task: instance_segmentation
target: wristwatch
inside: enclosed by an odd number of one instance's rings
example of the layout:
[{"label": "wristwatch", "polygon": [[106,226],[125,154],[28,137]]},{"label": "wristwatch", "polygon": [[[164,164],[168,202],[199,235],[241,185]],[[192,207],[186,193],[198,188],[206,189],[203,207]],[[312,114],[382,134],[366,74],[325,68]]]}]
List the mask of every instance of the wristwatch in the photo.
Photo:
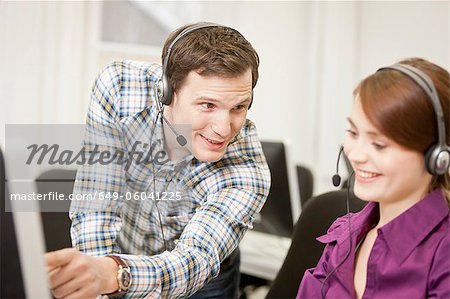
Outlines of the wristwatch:
[{"label": "wristwatch", "polygon": [[110,298],[119,298],[125,296],[126,293],[131,285],[132,279],[130,268],[126,262],[124,260],[117,256],[113,255],[107,255],[106,257],[112,258],[117,264],[119,267],[117,274],[118,289],[114,292],[106,294],[104,294]]}]

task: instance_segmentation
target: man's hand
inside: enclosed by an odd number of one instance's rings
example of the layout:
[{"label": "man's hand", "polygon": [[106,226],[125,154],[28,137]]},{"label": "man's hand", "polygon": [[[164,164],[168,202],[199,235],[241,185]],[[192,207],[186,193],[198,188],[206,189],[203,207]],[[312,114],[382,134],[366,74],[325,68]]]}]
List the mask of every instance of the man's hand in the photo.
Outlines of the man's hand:
[{"label": "man's hand", "polygon": [[111,293],[118,290],[117,277],[118,266],[111,258],[103,257],[95,257],[84,254],[72,248],[68,248],[44,254],[47,267],[49,286],[52,290],[52,294],[57,298],[73,299],[80,298],[84,299],[89,298],[94,298],[101,294]]}]

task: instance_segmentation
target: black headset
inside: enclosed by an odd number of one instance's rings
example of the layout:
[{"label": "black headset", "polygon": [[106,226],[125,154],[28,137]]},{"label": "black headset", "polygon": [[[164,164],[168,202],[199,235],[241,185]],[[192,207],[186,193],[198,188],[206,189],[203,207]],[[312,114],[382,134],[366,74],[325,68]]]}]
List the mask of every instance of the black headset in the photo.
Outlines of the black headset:
[{"label": "black headset", "polygon": [[385,69],[393,69],[398,71],[409,77],[422,88],[431,100],[436,117],[438,133],[438,143],[431,146],[427,151],[425,155],[425,164],[428,172],[433,175],[443,175],[448,171],[450,164],[450,148],[446,142],[446,136],[445,123],[443,111],[439,98],[439,97],[434,84],[430,77],[418,68],[404,64],[396,64],[391,66],[380,68],[378,71]]},{"label": "black headset", "polygon": [[[187,27],[178,34],[173,40],[167,48],[166,54],[163,62],[162,69],[163,70],[162,75],[157,85],[157,96],[160,103],[164,105],[170,105],[172,101],[173,97],[173,91],[172,87],[169,82],[167,75],[167,71],[169,58],[173,47],[179,40],[191,32],[201,28],[214,27],[221,27],[228,28],[236,32],[243,37],[241,33],[236,30],[232,28],[215,23],[207,22],[201,22],[194,24]],[[252,100],[253,98],[253,89],[252,91]],[[250,109],[251,102],[249,107]]]}]

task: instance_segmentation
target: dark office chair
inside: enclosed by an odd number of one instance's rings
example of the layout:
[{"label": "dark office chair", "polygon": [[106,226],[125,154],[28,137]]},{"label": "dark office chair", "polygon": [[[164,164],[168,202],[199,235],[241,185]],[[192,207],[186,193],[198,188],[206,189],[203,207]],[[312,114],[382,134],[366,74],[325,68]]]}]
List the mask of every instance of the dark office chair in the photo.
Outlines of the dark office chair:
[{"label": "dark office chair", "polygon": [[314,181],[313,175],[309,168],[306,167],[301,165],[297,165],[296,168],[298,185],[300,194],[301,206],[302,207],[304,207],[307,201],[307,200],[311,198],[313,193]]},{"label": "dark office chair", "polygon": [[[292,243],[284,262],[276,277],[266,298],[295,298],[301,280],[306,269],[314,267],[317,263],[325,246],[315,239],[324,234],[336,218],[346,214],[346,208],[347,190],[339,190],[326,193],[312,198],[307,202],[303,208],[292,237]],[[350,194],[350,211],[355,212],[361,210],[366,203]]]},{"label": "dark office chair", "polygon": [[[70,202],[68,201],[49,202],[41,201],[41,210],[47,211],[59,204],[56,212],[41,212],[42,222],[44,231],[46,247],[47,251],[51,251],[69,247],[72,247],[70,235],[70,231],[71,221],[67,212],[69,208]],[[37,192],[41,194],[49,194],[49,192],[57,192],[64,195],[66,199],[72,192],[76,174],[75,170],[54,169],[42,173],[36,180]],[[52,205],[43,209],[42,204]]]}]

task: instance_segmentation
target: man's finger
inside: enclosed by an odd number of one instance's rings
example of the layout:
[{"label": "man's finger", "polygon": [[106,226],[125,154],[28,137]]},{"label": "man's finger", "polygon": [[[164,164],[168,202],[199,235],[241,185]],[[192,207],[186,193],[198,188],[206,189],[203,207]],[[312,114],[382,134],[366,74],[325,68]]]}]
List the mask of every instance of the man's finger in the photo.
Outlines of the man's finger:
[{"label": "man's finger", "polygon": [[44,256],[47,267],[47,270],[50,271],[55,268],[63,266],[69,263],[77,252],[75,249],[71,248],[67,248],[47,253]]}]

